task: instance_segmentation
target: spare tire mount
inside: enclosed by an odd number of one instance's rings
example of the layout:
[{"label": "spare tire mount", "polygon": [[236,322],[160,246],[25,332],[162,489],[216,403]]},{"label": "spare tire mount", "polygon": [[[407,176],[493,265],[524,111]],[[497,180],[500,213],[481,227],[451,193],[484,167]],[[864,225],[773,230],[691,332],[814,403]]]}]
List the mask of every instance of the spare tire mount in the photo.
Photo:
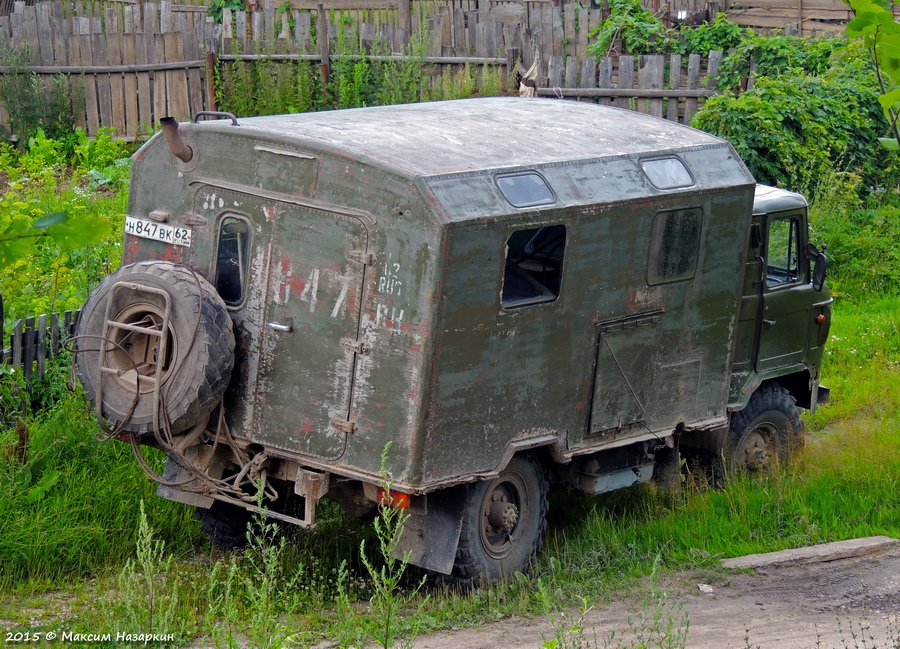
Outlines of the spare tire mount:
[{"label": "spare tire mount", "polygon": [[[169,350],[169,346],[175,342],[170,330],[171,300],[167,291],[135,282],[119,281],[112,285],[106,307],[102,339],[111,343],[113,348],[104,347],[103,353],[98,356],[99,368],[96,409],[98,421],[103,421],[103,374],[113,375],[118,383],[131,387],[135,391],[137,399],[146,391],[142,389],[142,382],[150,383],[153,387],[153,430],[159,430],[159,410],[161,385],[170,368],[170,357],[177,357],[177,350]],[[144,306],[127,315],[127,319],[148,324],[134,324],[111,319],[115,293],[122,290],[149,293],[160,296],[164,301],[164,308],[161,315],[155,307]],[[127,348],[121,344],[133,334],[138,334],[139,338],[132,340]],[[128,333],[116,335],[111,329],[117,329]]]}]

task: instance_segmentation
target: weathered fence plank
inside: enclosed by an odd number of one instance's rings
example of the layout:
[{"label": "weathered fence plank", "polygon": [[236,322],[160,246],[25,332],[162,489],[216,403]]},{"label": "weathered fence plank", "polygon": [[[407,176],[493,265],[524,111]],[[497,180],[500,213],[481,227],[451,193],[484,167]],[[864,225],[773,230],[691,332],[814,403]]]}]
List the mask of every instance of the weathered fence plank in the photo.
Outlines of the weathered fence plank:
[{"label": "weathered fence plank", "polygon": [[0,362],[20,370],[26,382],[42,378],[46,372],[47,360],[59,355],[65,348],[63,344],[74,335],[75,324],[80,313],[80,311],[67,311],[63,314],[57,313],[28,317],[15,322],[8,341],[10,346],[0,350]]},{"label": "weathered fence plank", "polygon": [[[668,88],[677,89],[681,88],[681,55],[672,55],[670,59],[669,68],[669,79]],[[673,121],[678,121],[680,112],[679,99],[674,96],[668,99],[666,111],[666,119]]]},{"label": "weathered fence plank", "polygon": [[22,334],[22,356],[23,362],[22,366],[23,374],[26,383],[30,382],[33,371],[33,366],[36,355],[35,319],[33,316],[25,319]]}]

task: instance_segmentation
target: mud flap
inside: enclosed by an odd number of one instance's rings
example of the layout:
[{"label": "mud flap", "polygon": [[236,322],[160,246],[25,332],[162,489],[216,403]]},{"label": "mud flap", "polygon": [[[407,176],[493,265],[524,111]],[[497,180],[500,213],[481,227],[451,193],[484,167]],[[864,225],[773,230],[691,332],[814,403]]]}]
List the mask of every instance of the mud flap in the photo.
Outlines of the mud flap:
[{"label": "mud flap", "polygon": [[410,508],[401,539],[393,554],[394,558],[401,559],[406,556],[409,563],[441,574],[451,574],[461,531],[466,486],[459,486],[427,494],[425,506],[419,509]]},{"label": "mud flap", "polygon": [[[210,508],[214,501],[214,498],[197,493],[180,490],[160,483],[157,488],[157,496],[176,502],[203,508]],[[163,478],[168,482],[177,483],[187,483],[192,476],[185,470],[170,456],[167,459],[163,474]],[[187,449],[189,453],[193,449]]]}]

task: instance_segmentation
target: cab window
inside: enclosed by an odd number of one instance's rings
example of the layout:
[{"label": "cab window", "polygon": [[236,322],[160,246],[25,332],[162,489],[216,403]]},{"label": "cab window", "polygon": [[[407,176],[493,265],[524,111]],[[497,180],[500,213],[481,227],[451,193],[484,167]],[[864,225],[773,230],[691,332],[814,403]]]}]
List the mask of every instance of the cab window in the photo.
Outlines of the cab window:
[{"label": "cab window", "polygon": [[788,218],[770,221],[767,240],[767,286],[771,287],[796,281],[800,278],[799,255],[799,218]]},{"label": "cab window", "polygon": [[501,300],[503,308],[513,308],[533,304],[551,302],[556,300],[560,292],[566,240],[566,227],[562,225],[552,225],[515,231],[508,239],[506,245],[506,260]]},{"label": "cab window", "polygon": [[220,221],[217,245],[216,264],[214,276],[216,289],[226,305],[233,306],[239,305],[243,301],[247,275],[249,243],[249,225],[245,219],[233,216],[227,216]]}]

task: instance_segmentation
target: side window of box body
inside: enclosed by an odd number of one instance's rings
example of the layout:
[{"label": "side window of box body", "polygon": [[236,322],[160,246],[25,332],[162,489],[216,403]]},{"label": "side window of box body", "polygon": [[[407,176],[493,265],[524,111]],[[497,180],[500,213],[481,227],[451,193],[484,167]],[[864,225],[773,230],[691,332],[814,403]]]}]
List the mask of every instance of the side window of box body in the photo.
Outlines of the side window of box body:
[{"label": "side window of box body", "polygon": [[653,220],[647,276],[647,284],[652,285],[686,280],[694,277],[698,263],[703,221],[703,211],[698,207],[663,211],[656,213]]},{"label": "side window of box body", "polygon": [[535,171],[526,171],[495,176],[495,182],[500,192],[509,204],[517,208],[522,208],[553,204],[557,200],[555,194],[544,177]]},{"label": "side window of box body", "polygon": [[504,276],[501,297],[502,308],[507,309],[556,301],[560,293],[562,282],[567,232],[566,226],[559,224],[516,230],[507,238]]},{"label": "side window of box body", "polygon": [[664,190],[686,188],[694,185],[695,181],[690,171],[681,159],[673,156],[662,158],[643,160],[639,163],[645,175],[655,189]]},{"label": "side window of box body", "polygon": [[220,218],[216,246],[215,267],[213,275],[215,288],[227,306],[238,307],[243,304],[246,293],[250,247],[251,229],[249,221],[244,216],[233,214],[225,214]]}]

